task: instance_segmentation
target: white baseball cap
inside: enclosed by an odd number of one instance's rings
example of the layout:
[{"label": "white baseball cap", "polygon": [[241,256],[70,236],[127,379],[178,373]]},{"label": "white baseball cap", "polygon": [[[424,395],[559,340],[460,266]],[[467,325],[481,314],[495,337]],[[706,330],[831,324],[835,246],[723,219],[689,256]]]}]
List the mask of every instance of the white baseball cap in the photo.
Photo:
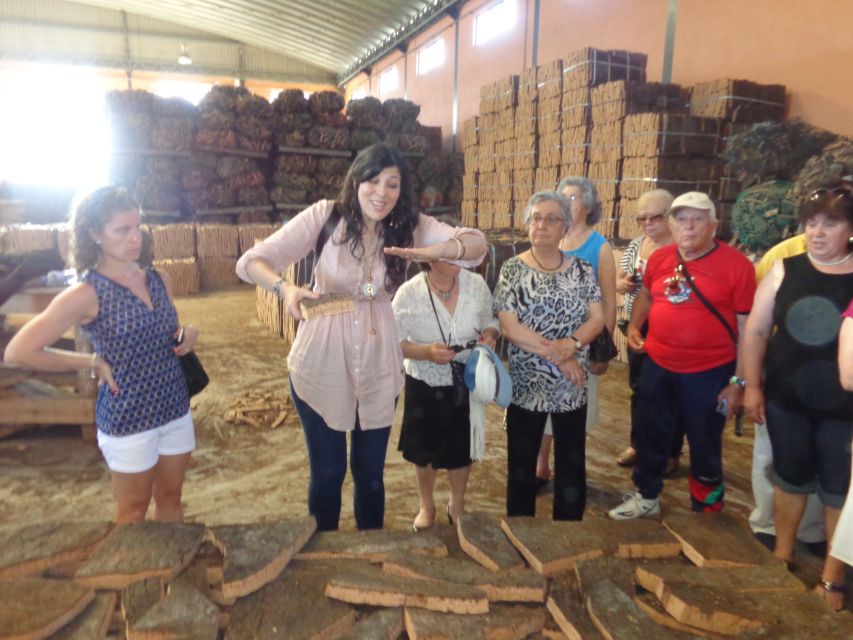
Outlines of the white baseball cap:
[{"label": "white baseball cap", "polygon": [[716,211],[715,206],[708,195],[702,192],[692,191],[683,194],[675,198],[669,210],[669,215],[674,215],[678,209],[686,207],[709,211],[711,218],[716,221]]}]

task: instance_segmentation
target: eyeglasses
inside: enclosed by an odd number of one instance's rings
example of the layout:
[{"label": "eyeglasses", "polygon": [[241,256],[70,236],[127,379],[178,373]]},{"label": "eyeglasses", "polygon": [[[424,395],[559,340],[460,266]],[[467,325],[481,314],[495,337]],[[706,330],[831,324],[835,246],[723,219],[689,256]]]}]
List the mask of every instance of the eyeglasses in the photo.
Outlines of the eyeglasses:
[{"label": "eyeglasses", "polygon": [[682,283],[687,279],[684,275],[684,267],[683,263],[680,263],[675,267],[673,275],[669,280],[666,287],[665,294],[668,296],[674,296],[680,293],[682,288]]},{"label": "eyeglasses", "polygon": [[808,201],[813,201],[818,200],[828,195],[840,198],[853,198],[853,184],[849,187],[845,186],[840,186],[832,188],[819,188],[810,193],[808,197]]},{"label": "eyeglasses", "polygon": [[543,217],[536,215],[532,215],[529,220],[529,226],[542,226],[542,225],[550,227],[559,224],[563,223],[563,219],[559,217],[555,216],[547,216]]},{"label": "eyeglasses", "polygon": [[573,202],[580,199],[580,196],[579,196],[575,194],[571,194],[569,195],[565,195],[566,200],[570,202]]},{"label": "eyeglasses", "polygon": [[636,218],[637,222],[641,225],[646,224],[655,224],[663,220],[665,216],[665,213],[657,213],[659,214],[643,215],[637,215]]}]

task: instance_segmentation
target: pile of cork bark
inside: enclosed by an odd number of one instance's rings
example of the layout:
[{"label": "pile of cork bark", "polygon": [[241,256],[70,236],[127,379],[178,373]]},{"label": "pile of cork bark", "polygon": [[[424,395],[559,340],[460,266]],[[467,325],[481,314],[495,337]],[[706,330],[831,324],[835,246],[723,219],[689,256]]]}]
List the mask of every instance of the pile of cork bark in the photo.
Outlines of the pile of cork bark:
[{"label": "pile of cork bark", "polygon": [[647,190],[665,187],[677,195],[694,189],[706,192],[719,202],[725,237],[731,207],[740,186],[721,157],[726,137],[744,130],[753,122],[781,119],[784,114],[785,86],[763,85],[744,80],[716,80],[687,87],[646,81],[646,54],[635,52],[584,48],[551,62],[481,87],[480,114],[464,122],[464,167],[462,211],[465,224],[485,229],[522,229],[522,212],[528,198],[536,191],[554,188],[563,176],[585,176],[596,182],[604,214],[598,229],[607,237],[628,240],[640,233],[634,221],[637,197]]},{"label": "pile of cork bark", "polygon": [[832,611],[753,539],[744,523],[719,514],[674,515],[663,521],[616,522],[602,519],[558,523],[534,518],[499,519],[483,513],[460,516],[454,528],[440,525],[418,534],[388,530],[317,533],[311,517],[270,523],[215,526],[152,523],[114,526],[101,523],[44,524],[0,530],[0,637],[127,638],[261,639],[356,638],[655,638],[847,638],[853,636],[853,615]]}]

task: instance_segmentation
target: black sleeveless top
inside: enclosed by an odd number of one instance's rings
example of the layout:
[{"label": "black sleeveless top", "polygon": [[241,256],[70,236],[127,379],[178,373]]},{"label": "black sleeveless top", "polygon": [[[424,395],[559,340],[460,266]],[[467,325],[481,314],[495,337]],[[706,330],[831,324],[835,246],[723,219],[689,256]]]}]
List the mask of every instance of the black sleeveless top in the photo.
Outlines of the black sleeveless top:
[{"label": "black sleeveless top", "polygon": [[783,260],[785,275],[776,295],[773,318],[774,332],[770,339],[765,365],[765,394],[767,399],[787,409],[816,417],[848,420],[853,419],[853,393],[844,391],[840,384],[837,360],[841,315],[853,297],[853,274],[825,274],[814,268],[806,253]]}]

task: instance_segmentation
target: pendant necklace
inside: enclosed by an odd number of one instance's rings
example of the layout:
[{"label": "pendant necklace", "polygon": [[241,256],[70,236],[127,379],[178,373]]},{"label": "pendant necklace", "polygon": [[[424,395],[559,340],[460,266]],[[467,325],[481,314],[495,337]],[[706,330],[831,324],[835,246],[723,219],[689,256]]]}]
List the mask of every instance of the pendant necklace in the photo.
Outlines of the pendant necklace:
[{"label": "pendant necklace", "polygon": [[432,281],[432,280],[427,272],[427,279],[430,286],[434,291],[438,294],[442,301],[447,302],[452,298],[453,293],[456,283],[456,275],[454,275],[453,280],[449,289],[445,291],[437,287]]},{"label": "pendant necklace", "polygon": [[371,326],[369,332],[370,335],[376,335],[375,325],[373,320],[374,316],[373,311],[373,300],[378,291],[378,287],[373,282],[373,268],[377,257],[381,248],[381,244],[378,236],[376,239],[377,244],[370,261],[367,273],[366,283],[362,286],[362,290],[367,298],[369,304],[370,320]]},{"label": "pendant necklace", "polygon": [[547,268],[538,260],[532,247],[531,246],[530,253],[536,264],[539,266],[542,271],[549,272],[553,272],[558,270],[563,266],[565,254],[560,250],[560,264],[553,268]]},{"label": "pendant necklace", "polygon": [[810,260],[817,265],[830,267],[831,266],[836,266],[842,264],[848,260],[853,256],[853,252],[849,253],[842,258],[832,261],[822,261],[816,258],[809,252],[806,252]]}]

